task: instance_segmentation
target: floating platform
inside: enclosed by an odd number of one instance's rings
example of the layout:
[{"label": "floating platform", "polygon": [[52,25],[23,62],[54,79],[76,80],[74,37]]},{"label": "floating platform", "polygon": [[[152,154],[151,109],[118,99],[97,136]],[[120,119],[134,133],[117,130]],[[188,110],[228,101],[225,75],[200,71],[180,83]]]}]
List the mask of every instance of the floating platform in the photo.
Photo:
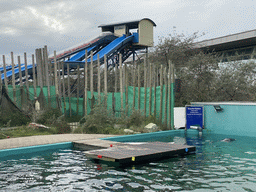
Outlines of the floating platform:
[{"label": "floating platform", "polygon": [[196,148],[196,147],[192,146],[172,143],[158,142],[146,142],[148,143],[144,143],[126,144],[124,143],[119,145],[119,144],[116,145],[114,144],[110,147],[106,149],[101,149],[89,151],[85,151],[84,154],[88,157],[94,159],[106,161],[115,162],[121,164],[128,164],[149,161],[153,161],[165,158],[167,158],[179,155],[185,155],[190,154],[195,152]]}]

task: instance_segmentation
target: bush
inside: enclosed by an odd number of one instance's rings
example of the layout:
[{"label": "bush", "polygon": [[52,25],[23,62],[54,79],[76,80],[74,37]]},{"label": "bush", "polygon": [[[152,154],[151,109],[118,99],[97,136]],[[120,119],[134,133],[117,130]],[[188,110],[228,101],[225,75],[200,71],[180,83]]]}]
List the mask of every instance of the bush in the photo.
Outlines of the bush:
[{"label": "bush", "polygon": [[53,128],[54,129],[54,133],[61,134],[65,133],[69,133],[71,132],[71,128],[70,127],[65,119],[65,117],[59,109],[49,109],[45,111],[36,119],[36,121],[37,123],[47,125]]},{"label": "bush", "polygon": [[71,129],[67,122],[65,121],[57,121],[52,125],[55,127],[57,135],[58,134],[71,133]]},{"label": "bush", "polygon": [[38,135],[45,135],[54,134],[56,132],[54,128],[47,129],[43,128],[37,128],[30,126],[22,126],[14,129],[2,130],[1,129],[0,135],[0,139],[6,139],[7,137],[8,136],[12,138],[19,137],[29,136]]},{"label": "bush", "polygon": [[115,120],[114,116],[112,112],[113,111],[107,110],[106,103],[102,103],[95,106],[92,110],[90,114],[84,117],[80,120],[80,124],[83,123],[81,126],[82,128],[82,132],[87,133],[105,133],[105,134],[110,131],[106,131],[110,128],[108,127],[113,127]]},{"label": "bush", "polygon": [[79,122],[83,117],[84,116],[77,115],[71,116],[71,117],[66,115],[65,118],[66,121],[70,123],[73,122]]},{"label": "bush", "polygon": [[31,122],[30,118],[27,116],[21,113],[17,112],[5,113],[7,112],[1,112],[0,115],[0,126],[11,127],[16,126],[20,126],[28,124],[30,122]]},{"label": "bush", "polygon": [[143,123],[145,119],[143,115],[142,115],[140,111],[136,110],[133,110],[132,114],[127,118],[127,127],[132,127],[130,126],[136,127],[140,127]]},{"label": "bush", "polygon": [[58,109],[48,109],[42,113],[36,120],[37,123],[46,125],[50,125],[54,124],[58,117],[60,117],[62,114],[60,110]]}]

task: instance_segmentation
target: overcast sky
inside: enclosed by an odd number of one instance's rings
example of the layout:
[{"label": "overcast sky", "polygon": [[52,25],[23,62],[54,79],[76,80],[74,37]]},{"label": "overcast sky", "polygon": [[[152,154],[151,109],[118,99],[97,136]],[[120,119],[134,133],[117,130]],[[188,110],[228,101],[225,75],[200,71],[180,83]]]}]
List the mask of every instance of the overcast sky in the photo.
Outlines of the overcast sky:
[{"label": "overcast sky", "polygon": [[[54,50],[59,51],[65,48],[87,41],[100,34],[99,24],[104,24],[148,18],[152,19],[157,25],[154,30],[154,40],[156,45],[158,41],[158,37],[164,37],[176,30],[176,33],[182,33],[189,35],[197,31],[201,34],[205,33],[201,40],[227,35],[244,31],[256,29],[256,0],[71,0],[0,0],[0,64],[2,64],[2,55],[6,55],[8,64],[11,50],[15,55],[15,62],[17,62],[17,55],[21,55],[23,60],[24,51],[29,55],[33,54],[35,49],[47,45],[49,53],[53,53]],[[27,62],[31,63],[31,59]]]}]

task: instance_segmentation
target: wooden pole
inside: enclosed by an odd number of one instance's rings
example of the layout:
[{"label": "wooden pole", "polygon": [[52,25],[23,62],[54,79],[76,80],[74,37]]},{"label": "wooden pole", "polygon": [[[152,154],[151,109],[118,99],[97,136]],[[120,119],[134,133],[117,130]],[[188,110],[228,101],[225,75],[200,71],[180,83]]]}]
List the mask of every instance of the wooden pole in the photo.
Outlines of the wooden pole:
[{"label": "wooden pole", "polygon": [[37,77],[37,86],[41,85],[39,83],[39,75],[40,77],[39,70],[39,56],[38,52],[39,52],[37,48],[35,51],[36,63]]},{"label": "wooden pole", "polygon": [[61,87],[61,75],[60,70],[61,66],[60,68],[61,63],[59,60],[57,63],[57,71],[58,69],[57,73],[58,83],[59,93],[60,98],[62,94]]},{"label": "wooden pole", "polygon": [[41,49],[38,50],[39,60],[38,64],[39,72],[39,83],[41,88],[43,88],[43,84],[42,69],[42,53]]},{"label": "wooden pole", "polygon": [[52,106],[51,105],[51,98],[50,87],[49,72],[49,67],[48,54],[47,47],[45,44],[43,51],[44,49],[44,53],[43,56],[44,54],[45,69],[46,73],[45,74],[45,78],[47,87],[48,101],[48,107]]},{"label": "wooden pole", "polygon": [[167,72],[166,66],[164,69],[164,80],[165,84],[164,82],[165,86],[165,95],[164,110],[164,122],[166,125],[167,127],[167,105],[168,97],[167,99],[168,93],[167,95],[168,89],[167,75],[166,71]]},{"label": "wooden pole", "polygon": [[124,80],[125,88],[125,97],[126,95],[125,101],[125,105],[127,108],[127,112],[128,114],[128,107],[127,107],[128,105],[128,89],[129,85],[128,78],[129,74],[127,65],[125,65],[124,68],[125,71],[124,72],[125,76]]},{"label": "wooden pole", "polygon": [[122,55],[123,54],[119,53],[119,63],[120,77],[120,87],[121,101],[121,111],[123,111],[123,83],[122,78],[123,80],[122,75]]},{"label": "wooden pole", "polygon": [[40,86],[42,89],[44,85],[43,80],[44,79],[43,74],[43,69],[44,71],[43,66],[43,60],[42,49],[39,49],[39,63],[40,77],[39,75],[40,79]]},{"label": "wooden pole", "polygon": [[101,94],[100,96],[101,92],[101,89],[100,91],[101,86],[101,82],[100,81],[101,77],[100,72],[100,58],[98,53],[97,56],[97,69],[98,67],[97,71],[98,75],[97,73],[98,80],[98,84],[97,88],[98,94],[98,104],[102,103],[101,102]]},{"label": "wooden pole", "polygon": [[45,86],[46,85],[45,78],[46,74],[45,73],[45,53],[44,48],[42,48],[40,49],[41,55],[41,66],[42,80],[42,86]]},{"label": "wooden pole", "polygon": [[136,73],[135,75],[136,71],[136,62],[134,62],[133,75],[133,111],[135,107],[135,90],[136,84],[135,86],[136,80],[135,79]]},{"label": "wooden pole", "polygon": [[36,79],[35,66],[35,61],[34,54],[32,54],[32,65],[33,77],[33,81],[34,93],[34,97],[37,97],[36,83]]},{"label": "wooden pole", "polygon": [[104,94],[106,98],[107,96],[107,57],[108,56],[104,55],[104,67],[105,65],[104,70]]},{"label": "wooden pole", "polygon": [[[127,77],[127,67],[124,63],[124,66],[122,66],[122,73],[123,77],[122,75],[122,81],[124,90],[123,91],[125,96],[125,100],[124,104],[126,107],[126,101],[127,103],[128,101],[128,96],[126,98],[126,95],[128,95],[128,91],[126,88],[128,87],[128,81],[126,77]],[[127,98],[127,101],[126,100]]]},{"label": "wooden pole", "polygon": [[[146,48],[146,61],[148,68],[147,67],[147,72],[150,73],[150,66],[148,58],[148,48]],[[150,79],[150,75],[146,77],[148,78],[147,81],[147,87],[150,87],[151,82],[152,83]]]},{"label": "wooden pole", "polygon": [[13,93],[14,103],[16,103],[16,93],[15,78],[14,70],[15,66],[14,61],[13,52],[11,52],[11,56],[12,70],[12,81]]},{"label": "wooden pole", "polygon": [[138,70],[137,68],[138,74],[137,72],[138,76],[138,109],[140,112],[140,85],[141,87],[140,78],[140,65],[138,65]]},{"label": "wooden pole", "polygon": [[23,87],[23,82],[22,78],[21,65],[20,56],[17,57],[18,61],[19,72],[20,86],[21,100],[20,105],[22,109],[24,105],[25,107],[25,103],[23,103],[24,99],[23,101],[23,96],[22,91],[24,90]]},{"label": "wooden pole", "polygon": [[59,90],[58,81],[57,66],[56,51],[54,51],[54,70],[55,84],[55,90],[56,96],[57,108],[60,108],[58,100],[59,98]]},{"label": "wooden pole", "polygon": [[93,90],[94,92],[93,87],[93,53],[91,50],[91,58],[90,73],[90,86],[91,98],[92,100],[94,94]]},{"label": "wooden pole", "polygon": [[159,72],[159,68],[157,68],[156,71],[156,86],[159,86],[159,80],[158,76]]},{"label": "wooden pole", "polygon": [[70,113],[72,112],[71,109],[71,102],[70,87],[70,70],[69,72],[70,68],[69,70],[69,64],[67,64],[67,68],[68,82],[68,91],[69,105],[69,112],[70,118],[72,114]]},{"label": "wooden pole", "polygon": [[152,101],[152,65],[150,62],[149,67],[149,116],[151,116]]},{"label": "wooden pole", "polygon": [[77,116],[79,113],[79,101],[80,95],[79,97],[80,89],[80,67],[78,64],[77,68],[77,72],[78,78],[77,76],[78,80],[77,93]]},{"label": "wooden pole", "polygon": [[28,91],[29,91],[28,77],[28,73],[27,64],[27,56],[25,51],[24,56],[25,71],[26,85],[27,92]]},{"label": "wooden pole", "polygon": [[175,99],[174,90],[175,82],[175,78],[174,74],[175,76],[174,72],[175,74],[174,64],[170,62],[171,66],[170,69],[171,67],[170,71],[171,75],[170,74],[171,78],[171,84],[170,89],[171,89],[170,94],[171,98],[170,101],[170,105],[171,111],[170,109],[171,116],[170,114],[171,118],[171,129],[174,129],[174,115]]},{"label": "wooden pole", "polygon": [[146,56],[145,54],[144,61],[144,115],[146,118],[146,108],[147,94],[147,67]]},{"label": "wooden pole", "polygon": [[26,91],[27,89],[26,94],[28,100],[29,97],[29,88],[28,75],[27,60],[27,55],[25,51],[24,53],[24,57],[25,71],[26,86]]},{"label": "wooden pole", "polygon": [[4,81],[6,90],[8,91],[8,82],[7,76],[6,72],[7,74],[6,68],[5,55],[3,55],[3,60],[4,74]]},{"label": "wooden pole", "polygon": [[168,116],[168,125],[170,128],[171,130],[171,63],[169,59],[168,64],[169,67],[168,72],[168,97],[169,95],[168,102],[169,100],[168,107],[168,113],[169,111]]},{"label": "wooden pole", "polygon": [[[48,63],[49,77],[49,82],[50,86],[52,86],[54,81],[53,80],[53,76],[52,63],[50,60]],[[48,55],[47,56],[48,58]]]},{"label": "wooden pole", "polygon": [[62,62],[62,71],[63,85],[63,92],[64,106],[64,115],[66,112],[66,97],[65,92],[66,94],[65,87],[65,83],[64,74],[65,70],[64,66],[64,62]]},{"label": "wooden pole", "polygon": [[55,50],[54,53],[54,70],[55,84],[55,91],[57,97],[59,95],[58,82],[57,66],[56,52]]},{"label": "wooden pole", "polygon": [[61,71],[60,73],[61,65],[61,61],[59,61],[58,63],[57,61],[57,65],[58,73],[57,71],[58,78],[58,82],[59,96],[59,102],[60,106],[59,106],[62,111],[62,93],[61,86],[62,88],[61,83]]},{"label": "wooden pole", "polygon": [[115,64],[115,94],[117,91],[117,64]]},{"label": "wooden pole", "polygon": [[88,53],[86,49],[85,54],[85,59],[84,74],[84,79],[85,83],[84,94],[84,114],[86,117],[87,113],[87,95],[88,79],[88,62],[87,64]]},{"label": "wooden pole", "polygon": [[19,74],[20,84],[20,88],[23,88],[22,73],[21,70],[21,65],[20,56],[18,56],[18,60]]},{"label": "wooden pole", "polygon": [[156,70],[157,70],[155,66],[153,66],[153,70],[154,68],[153,72],[154,76],[153,75],[154,79],[153,81],[154,93],[154,107],[153,105],[154,113],[154,117],[156,117],[156,79],[157,75],[156,77],[157,73]]},{"label": "wooden pole", "polygon": [[163,95],[163,65],[161,65],[160,70],[160,105],[159,118],[162,123],[162,109],[163,97],[162,99]]}]

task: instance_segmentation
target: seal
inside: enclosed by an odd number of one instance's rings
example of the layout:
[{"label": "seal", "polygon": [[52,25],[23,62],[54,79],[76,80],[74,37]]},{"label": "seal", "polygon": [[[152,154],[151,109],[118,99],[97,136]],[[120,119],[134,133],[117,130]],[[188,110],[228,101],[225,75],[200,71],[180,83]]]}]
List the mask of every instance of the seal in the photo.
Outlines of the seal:
[{"label": "seal", "polygon": [[231,142],[236,140],[237,139],[230,138],[226,138],[220,141],[223,142]]}]

